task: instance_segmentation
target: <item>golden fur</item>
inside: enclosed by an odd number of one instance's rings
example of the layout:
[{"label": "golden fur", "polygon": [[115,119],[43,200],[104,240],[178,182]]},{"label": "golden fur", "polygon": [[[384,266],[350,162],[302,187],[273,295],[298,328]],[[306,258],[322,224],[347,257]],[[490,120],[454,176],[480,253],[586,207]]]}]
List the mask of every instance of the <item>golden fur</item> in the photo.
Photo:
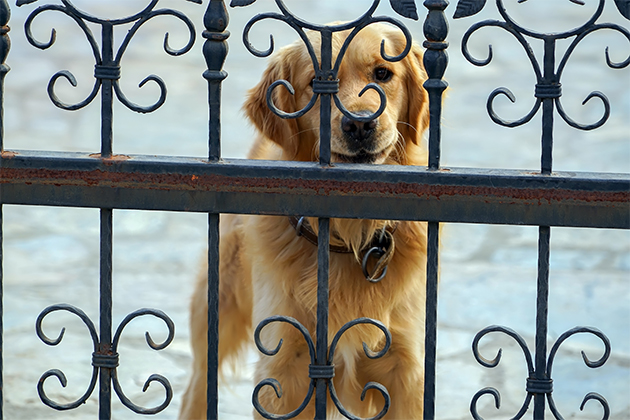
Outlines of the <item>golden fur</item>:
[{"label": "golden fur", "polygon": [[[336,350],[334,386],[343,405],[352,413],[362,417],[373,416],[382,409],[383,400],[379,392],[371,390],[361,402],[362,388],[370,381],[379,382],[387,388],[391,397],[388,419],[422,418],[424,310],[426,250],[426,223],[400,221],[394,233],[396,248],[385,278],[376,284],[366,281],[356,257],[379,229],[395,222],[378,220],[331,219],[331,244],[350,246],[354,254],[330,253],[330,290],[329,341],[344,324],[362,316],[382,321],[392,334],[392,346],[383,358],[367,359],[362,347],[363,342],[376,352],[384,345],[384,334],[374,326],[358,325],[345,333]],[[314,335],[316,330],[317,248],[296,234],[287,217],[224,215],[221,220],[220,267],[220,320],[219,363],[235,358],[252,340],[252,327],[273,314],[294,317]],[[359,155],[351,147],[342,127],[342,114],[332,105],[332,162],[358,161],[381,164],[426,165],[426,153],[422,146],[422,134],[428,124],[428,97],[421,84],[426,80],[420,47],[414,45],[407,57],[396,63],[387,62],[380,56],[379,45],[385,39],[386,52],[391,56],[401,53],[406,43],[401,33],[385,25],[370,25],[359,33],[348,49],[339,71],[340,89],[338,97],[350,112],[375,112],[380,104],[378,94],[370,89],[359,98],[358,93],[370,82],[378,82],[387,95],[387,108],[378,119],[372,140],[366,153]],[[304,116],[295,120],[278,118],[267,107],[265,97],[269,85],[279,79],[288,80],[295,89],[295,96],[279,85],[274,92],[274,104],[287,113],[304,108],[313,94],[309,85],[314,76],[310,59],[303,44],[298,42],[281,50],[273,57],[260,82],[250,91],[244,107],[246,113],[260,133],[248,157],[256,159],[317,161],[319,151],[319,102]],[[256,366],[255,383],[270,377],[279,380],[284,395],[278,399],[271,387],[263,387],[259,400],[270,413],[285,414],[297,408],[306,395],[310,380],[308,376],[309,352],[303,337],[295,328],[284,323],[272,323],[263,329],[262,338],[267,348],[274,348],[282,338],[282,349],[273,357],[262,356]],[[191,338],[194,358],[192,380],[183,398],[181,419],[205,419],[206,371],[206,338],[207,288],[205,276],[200,276],[191,304]],[[333,60],[348,33],[340,32],[333,36]],[[384,68],[393,73],[389,80],[376,80],[376,70]],[[314,418],[314,405],[312,401],[297,418]],[[310,35],[315,51],[319,51],[319,36]],[[329,416],[337,412],[329,397]],[[317,219],[309,219],[310,224],[316,231]]]}]

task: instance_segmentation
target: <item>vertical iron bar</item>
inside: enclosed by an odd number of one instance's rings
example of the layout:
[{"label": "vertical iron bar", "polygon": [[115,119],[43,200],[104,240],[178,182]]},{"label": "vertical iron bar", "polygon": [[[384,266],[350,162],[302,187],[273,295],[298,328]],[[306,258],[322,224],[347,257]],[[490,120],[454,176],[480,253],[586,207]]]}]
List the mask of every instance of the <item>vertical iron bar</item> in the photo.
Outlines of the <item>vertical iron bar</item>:
[{"label": "vertical iron bar", "polygon": [[221,70],[224,64],[228,51],[228,45],[226,41],[230,34],[226,29],[229,21],[229,17],[223,0],[211,0],[206,10],[203,21],[205,28],[202,35],[206,40],[203,46],[203,54],[207,64],[207,69],[202,75],[208,82],[209,110],[209,160],[217,162],[221,157],[220,141],[221,137],[221,124],[220,120],[221,104],[221,83],[227,77],[227,73]]},{"label": "vertical iron bar", "polygon": [[[549,97],[547,98],[542,98],[543,105],[542,138],[541,165],[541,170],[542,174],[550,174],[552,170],[553,126],[554,112],[554,98]],[[547,37],[544,41],[544,65],[543,84],[547,85],[558,84],[557,78],[555,74],[555,39]]]},{"label": "vertical iron bar", "polygon": [[[423,63],[429,79],[423,85],[429,96],[430,123],[429,128],[429,168],[436,170],[440,168],[440,156],[442,95],[448,84],[443,78],[448,62],[447,46],[448,24],[444,11],[449,4],[447,0],[426,0],[423,5],[429,10],[424,23],[423,30],[426,39],[423,44],[426,49],[423,59]],[[439,262],[439,222],[428,222],[427,241],[426,295],[425,344],[424,419],[435,419],[436,375],[437,319],[438,266]]]},{"label": "vertical iron bar", "polygon": [[[316,365],[321,366],[327,365],[328,347],[329,288],[329,218],[319,218],[318,249],[317,320],[316,355]],[[329,167],[331,158],[331,94],[320,94],[320,165]],[[324,29],[321,33],[321,58],[320,77],[324,80],[332,80],[332,32]],[[315,419],[326,419],[327,405],[327,380],[322,378],[316,379]]]},{"label": "vertical iron bar", "polygon": [[[329,304],[329,218],[319,218],[318,247],[318,275],[317,304],[317,328],[316,351],[316,365],[323,366],[327,365],[328,349],[328,326]],[[326,419],[327,403],[327,379],[319,378],[316,381],[315,419]]]},{"label": "vertical iron bar", "polygon": [[[3,379],[3,335],[4,331],[3,326],[3,317],[4,313],[3,308],[3,206],[0,201],[0,420],[2,420],[3,416],[3,388],[4,384]],[[0,192],[1,195],[1,189]]]},{"label": "vertical iron bar", "polygon": [[[113,231],[112,227],[113,215],[112,209],[107,209],[103,208],[100,212],[101,225],[100,236],[100,322],[100,340],[98,353],[104,355],[112,355],[112,267]],[[111,419],[111,368],[100,367],[99,381],[99,419]]]},{"label": "vertical iron bar", "polygon": [[[10,69],[5,63],[10,47],[10,40],[8,33],[10,29],[8,23],[11,13],[6,0],[0,0],[0,153],[4,152],[4,110],[3,106],[4,80],[7,73]],[[0,420],[3,418],[3,388],[4,384],[3,379],[3,335],[4,331],[3,326],[3,263],[3,216],[2,193],[2,185],[0,185]]]},{"label": "vertical iron bar", "polygon": [[9,52],[11,44],[8,34],[10,30],[8,24],[11,14],[6,0],[0,0],[0,152],[4,152],[4,124],[3,126],[4,116],[3,98],[4,92],[4,79],[10,68],[5,62]]},{"label": "vertical iron bar", "polygon": [[210,213],[208,220],[208,312],[207,316],[208,326],[208,330],[207,341],[208,345],[207,362],[207,419],[218,419],[218,351],[219,329],[219,229],[220,215],[215,213]]},{"label": "vertical iron bar", "polygon": [[[113,139],[113,80],[105,78],[100,80],[102,84],[101,99],[101,158],[107,158],[111,157],[113,147],[112,143]],[[113,24],[106,22],[102,24],[102,66],[114,66],[113,47]]]},{"label": "vertical iron bar", "polygon": [[[319,161],[322,166],[326,166],[330,165],[331,155],[331,94],[320,94],[320,157]],[[332,32],[328,30],[322,30],[321,35],[321,77],[325,80],[332,80]]]},{"label": "vertical iron bar", "polygon": [[[535,368],[535,381],[548,381],[547,372],[547,342],[548,312],[549,278],[550,230],[550,226],[539,226],[538,268],[537,293],[536,341]],[[534,419],[544,419],[545,415],[545,393],[534,393]]]},{"label": "vertical iron bar", "polygon": [[423,59],[423,63],[429,79],[423,85],[429,95],[430,122],[429,131],[429,169],[439,169],[440,159],[442,95],[448,84],[443,78],[448,62],[448,55],[446,51],[448,44],[445,40],[448,34],[448,23],[444,11],[449,4],[447,0],[426,0],[423,5],[429,10],[423,26],[424,34],[426,39],[423,44],[426,49]]},{"label": "vertical iron bar", "polygon": [[541,167],[542,169],[541,174],[551,174],[552,170],[552,159],[553,137],[553,118],[554,106],[553,99],[543,99],[543,117],[542,140]]},{"label": "vertical iron bar", "polygon": [[438,273],[439,261],[439,223],[435,222],[428,223],[427,244],[426,312],[425,343],[425,372],[424,395],[424,419],[435,419],[436,373],[437,322]]},{"label": "vertical iron bar", "polygon": [[[221,91],[222,81],[227,77],[227,73],[222,70],[228,51],[228,45],[226,41],[230,34],[226,29],[229,22],[229,17],[223,0],[210,0],[203,19],[205,29],[201,35],[206,39],[202,50],[208,69],[203,73],[203,77],[208,81],[209,125],[209,160],[215,162],[221,159]],[[220,214],[210,213],[208,217],[208,280],[207,343],[207,374],[206,413],[207,419],[218,419],[218,351],[219,329],[219,232]]]}]

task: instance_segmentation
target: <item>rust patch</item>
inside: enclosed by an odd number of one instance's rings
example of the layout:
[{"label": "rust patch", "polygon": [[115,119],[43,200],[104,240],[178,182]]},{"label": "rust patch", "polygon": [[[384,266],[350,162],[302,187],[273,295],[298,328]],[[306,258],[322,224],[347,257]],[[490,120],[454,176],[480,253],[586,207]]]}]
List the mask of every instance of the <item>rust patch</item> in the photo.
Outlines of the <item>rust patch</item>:
[{"label": "rust patch", "polygon": [[9,151],[2,151],[1,156],[1,157],[5,159],[9,159],[14,157],[19,154],[17,152]]},{"label": "rust patch", "polygon": [[88,171],[72,170],[55,170],[44,168],[0,168],[0,183],[17,183],[99,187],[191,191],[313,195],[320,196],[376,196],[389,197],[414,195],[421,199],[441,200],[447,198],[469,197],[488,202],[535,204],[541,205],[552,202],[575,202],[621,204],[627,205],[630,200],[630,191],[605,192],[549,188],[518,188],[460,185],[431,185],[419,183],[399,183],[296,179],[261,177],[243,177],[215,174],[147,173],[130,173],[105,169],[97,169]]},{"label": "rust patch", "polygon": [[118,162],[123,162],[128,160],[132,158],[131,157],[126,155],[113,155],[107,158],[102,158],[100,153],[93,153],[95,154],[90,154],[89,157],[99,159],[106,165],[111,165]]}]

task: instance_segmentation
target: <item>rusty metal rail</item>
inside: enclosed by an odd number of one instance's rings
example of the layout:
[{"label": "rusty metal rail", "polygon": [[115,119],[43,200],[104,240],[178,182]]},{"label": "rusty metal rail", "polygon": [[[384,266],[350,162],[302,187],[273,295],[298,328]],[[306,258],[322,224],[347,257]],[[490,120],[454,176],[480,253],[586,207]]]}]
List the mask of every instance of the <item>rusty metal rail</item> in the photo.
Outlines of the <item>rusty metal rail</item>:
[{"label": "rusty metal rail", "polygon": [[513,170],[444,168],[436,171],[423,167],[393,166],[376,168],[372,165],[340,164],[335,167],[323,167],[315,163],[231,160],[214,163],[205,159],[137,156],[115,156],[102,160],[99,155],[24,151],[3,153],[0,169],[1,199],[4,204],[22,204],[91,207],[105,207],[152,210],[290,215],[301,214],[331,217],[362,217],[390,219],[503,224],[622,228],[630,228],[630,175],[559,172],[549,175]]}]

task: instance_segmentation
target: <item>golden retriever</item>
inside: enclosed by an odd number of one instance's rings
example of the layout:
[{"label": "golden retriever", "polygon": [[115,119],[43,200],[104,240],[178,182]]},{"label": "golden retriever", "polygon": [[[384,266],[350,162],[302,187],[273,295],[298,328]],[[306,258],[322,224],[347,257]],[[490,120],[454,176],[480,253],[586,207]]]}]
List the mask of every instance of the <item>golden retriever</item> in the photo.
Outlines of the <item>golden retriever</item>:
[{"label": "golden retriever", "polygon": [[[339,400],[348,411],[362,417],[375,416],[383,407],[384,399],[378,391],[370,389],[361,401],[362,388],[371,380],[385,385],[391,397],[391,406],[385,418],[396,419],[423,418],[424,325],[426,242],[426,224],[421,222],[342,219],[330,219],[330,246],[342,247],[351,252],[330,254],[329,342],[345,323],[361,317],[368,317],[382,322],[391,332],[392,346],[382,358],[370,359],[364,353],[362,342],[375,352],[382,349],[386,340],[382,331],[370,324],[351,327],[340,340],[334,356],[335,375],[333,381]],[[252,340],[252,327],[269,316],[282,315],[295,318],[308,330],[315,342],[317,290],[317,247],[296,232],[288,217],[225,215],[221,219],[219,363],[234,359]],[[422,50],[414,44],[409,54],[399,62],[388,62],[380,56],[379,46],[384,39],[387,55],[397,55],[405,49],[405,39],[400,30],[379,23],[362,29],[350,44],[339,70],[339,98],[348,110],[356,114],[368,115],[379,109],[380,97],[373,89],[358,97],[359,92],[370,82],[378,83],[388,97],[385,111],[376,120],[365,122],[352,121],[332,105],[332,163],[347,162],[401,165],[426,165],[426,151],[422,146],[422,134],[428,125],[428,96],[422,85],[426,78],[422,63]],[[311,98],[314,69],[303,42],[299,41],[275,53],[257,86],[250,90],[243,109],[260,133],[248,157],[255,159],[317,161],[319,152],[319,100],[309,112],[297,119],[281,119],[270,111],[266,103],[267,90],[275,80],[286,79],[295,88],[294,96],[280,85],[274,90],[273,99],[276,106],[287,113],[303,109]],[[271,377],[279,381],[283,394],[279,399],[271,387],[263,386],[259,395],[262,406],[271,413],[285,414],[297,408],[308,394],[310,357],[307,345],[299,330],[285,323],[275,322],[264,328],[261,337],[266,347],[272,349],[283,339],[282,349],[273,357],[261,355],[255,371],[255,383]],[[206,418],[207,281],[205,275],[199,278],[191,303],[191,338],[194,358],[192,378],[184,397],[180,414],[182,419]],[[378,283],[367,281],[359,259],[376,236],[387,228],[393,233],[395,249],[384,278]],[[333,61],[348,33],[336,32],[333,38]],[[314,398],[296,418],[314,418]],[[316,52],[320,49],[319,34],[309,34]],[[328,396],[329,417],[339,414]],[[311,228],[317,234],[317,218],[306,218]]]}]

